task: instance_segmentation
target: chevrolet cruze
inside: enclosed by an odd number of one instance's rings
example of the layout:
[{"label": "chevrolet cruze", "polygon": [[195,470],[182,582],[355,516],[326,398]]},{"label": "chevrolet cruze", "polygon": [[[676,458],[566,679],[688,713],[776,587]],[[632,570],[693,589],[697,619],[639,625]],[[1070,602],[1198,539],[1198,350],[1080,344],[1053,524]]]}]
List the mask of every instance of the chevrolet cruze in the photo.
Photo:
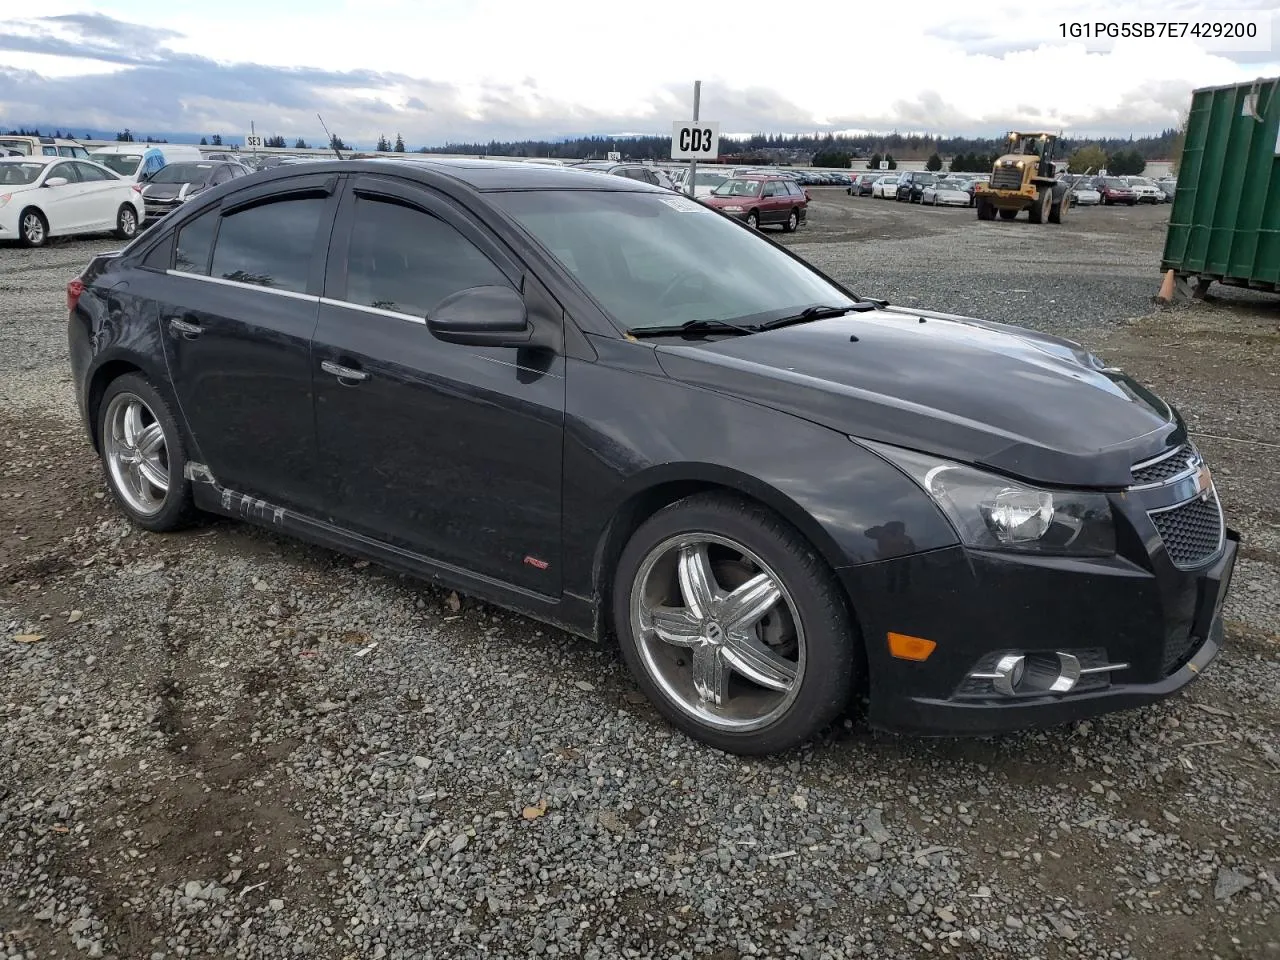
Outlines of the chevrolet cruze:
[{"label": "chevrolet cruze", "polygon": [[1177,412],[1141,385],[1072,342],[1028,330],[863,298],[749,228],[696,202],[641,183],[537,165],[439,160],[334,162],[293,166],[209,188],[121,252],[99,256],[67,288],[71,366],[88,434],[120,509],[142,528],[167,532],[206,512],[236,517],[403,569],[592,638],[615,638],[638,684],[670,722],[712,746],[745,754],[785,750],[815,735],[858,697],[875,727],[932,734],[987,733],[1137,707],[1175,692],[1201,673],[1222,646],[1222,605],[1237,552],[1207,468]]}]

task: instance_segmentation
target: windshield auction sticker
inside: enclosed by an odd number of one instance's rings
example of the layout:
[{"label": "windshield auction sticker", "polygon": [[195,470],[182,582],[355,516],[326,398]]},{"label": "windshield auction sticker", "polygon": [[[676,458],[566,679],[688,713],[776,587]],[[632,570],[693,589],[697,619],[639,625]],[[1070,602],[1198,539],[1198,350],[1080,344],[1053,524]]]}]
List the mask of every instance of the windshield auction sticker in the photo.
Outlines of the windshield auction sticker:
[{"label": "windshield auction sticker", "polygon": [[1136,41],[1172,43],[1189,41],[1209,52],[1269,52],[1273,50],[1271,11],[1260,9],[1247,11],[1215,11],[1204,16],[1192,18],[1185,14],[1174,14],[1166,19],[1150,15],[1142,17],[1069,21],[1056,24],[1056,39],[1083,42],[1089,50],[1108,50],[1118,41]]}]

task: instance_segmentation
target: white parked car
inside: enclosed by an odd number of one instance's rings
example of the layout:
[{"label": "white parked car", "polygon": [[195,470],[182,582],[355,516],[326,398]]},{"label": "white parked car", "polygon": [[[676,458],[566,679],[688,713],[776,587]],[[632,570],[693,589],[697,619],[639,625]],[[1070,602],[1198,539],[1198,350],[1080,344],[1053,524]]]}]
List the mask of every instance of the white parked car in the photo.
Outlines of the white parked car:
[{"label": "white parked car", "polygon": [[1132,176],[1124,178],[1136,194],[1138,203],[1164,203],[1168,199],[1163,191],[1150,179],[1138,176]]},{"label": "white parked car", "polygon": [[1099,205],[1102,201],[1102,194],[1093,187],[1092,179],[1081,178],[1071,187],[1070,200],[1072,204],[1082,206]]},{"label": "white parked car", "polygon": [[[710,195],[716,187],[731,178],[725,173],[718,170],[705,171],[700,169],[695,174],[693,186],[694,196],[698,198]],[[683,188],[685,179],[682,177],[678,187]]]},{"label": "white parked car", "polygon": [[34,156],[18,158],[0,158],[0,240],[17,240],[26,246],[41,247],[50,237],[90,233],[112,232],[121,240],[133,239],[143,218],[144,205],[139,188],[97,163],[53,157]]},{"label": "white parked car", "polygon": [[965,184],[955,179],[942,179],[928,185],[922,190],[921,205],[946,205],[966,207],[970,207],[970,197]]},{"label": "white parked car", "polygon": [[133,142],[111,145],[95,150],[89,155],[90,159],[105,166],[129,182],[141,182],[153,175],[166,164],[182,161],[199,162],[203,156],[196,146],[173,144],[150,144]]},{"label": "white parked car", "polygon": [[881,176],[872,186],[872,198],[891,199],[896,199],[896,195],[898,180],[896,175]]}]

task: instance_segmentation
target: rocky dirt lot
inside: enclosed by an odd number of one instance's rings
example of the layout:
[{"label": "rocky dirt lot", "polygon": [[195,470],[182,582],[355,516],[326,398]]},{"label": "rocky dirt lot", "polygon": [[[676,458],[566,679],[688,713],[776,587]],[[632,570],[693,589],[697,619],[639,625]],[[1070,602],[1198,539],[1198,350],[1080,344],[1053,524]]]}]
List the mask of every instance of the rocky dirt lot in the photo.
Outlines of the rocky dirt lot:
[{"label": "rocky dirt lot", "polygon": [[76,420],[65,362],[64,284],[105,241],[60,242],[43,251],[0,250],[0,958],[224,958],[751,957],[1280,958],[1280,356],[1280,306],[1242,295],[1159,311],[1151,305],[1167,208],[1079,211],[1064,228],[977,222],[969,211],[927,210],[820,190],[808,226],[787,243],[864,293],[1067,332],[1179,403],[1210,460],[1244,548],[1227,608],[1229,649],[1197,685],[1161,706],[1066,727],[984,740],[909,740],[869,732],[855,711],[822,742],[783,758],[745,761],[706,749],[673,732],[638,695],[615,651],[346,558],[217,520],[182,535],[151,536],[120,519]]}]

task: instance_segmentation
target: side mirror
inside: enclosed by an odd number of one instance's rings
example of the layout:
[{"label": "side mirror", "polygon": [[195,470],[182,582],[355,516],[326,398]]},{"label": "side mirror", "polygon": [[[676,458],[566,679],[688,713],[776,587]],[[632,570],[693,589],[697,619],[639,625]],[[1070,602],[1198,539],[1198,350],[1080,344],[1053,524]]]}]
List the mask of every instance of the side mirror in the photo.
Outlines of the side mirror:
[{"label": "side mirror", "polygon": [[534,330],[528,320],[525,304],[519,293],[509,287],[491,285],[472,287],[458,292],[442,300],[427,318],[427,327],[435,337],[445,342],[478,346],[517,346],[528,343]]},{"label": "side mirror", "polygon": [[46,180],[43,185],[45,187],[58,187],[67,185],[70,181],[64,177],[51,177]]}]

